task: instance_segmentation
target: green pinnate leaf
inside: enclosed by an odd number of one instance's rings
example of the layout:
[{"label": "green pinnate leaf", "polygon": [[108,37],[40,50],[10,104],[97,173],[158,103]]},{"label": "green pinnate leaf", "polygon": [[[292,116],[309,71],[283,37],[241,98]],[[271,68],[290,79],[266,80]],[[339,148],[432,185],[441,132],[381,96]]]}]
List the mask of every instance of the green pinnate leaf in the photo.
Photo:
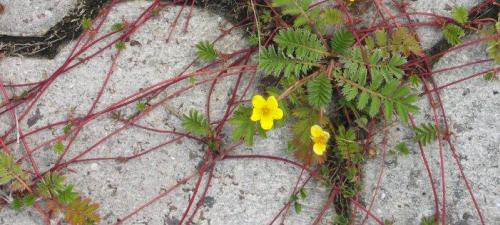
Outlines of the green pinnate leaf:
[{"label": "green pinnate leaf", "polygon": [[277,44],[280,49],[283,49],[286,55],[292,55],[296,58],[301,60],[316,61],[320,60],[323,56],[328,54],[326,50],[320,41],[316,34],[311,33],[308,29],[295,29],[282,29],[276,36],[273,40]]},{"label": "green pinnate leaf", "polygon": [[374,96],[371,98],[371,102],[368,113],[369,113],[370,117],[373,117],[378,114],[379,110],[380,110],[381,102],[379,97]]},{"label": "green pinnate leaf", "polygon": [[207,120],[202,114],[195,110],[191,110],[188,114],[183,116],[182,122],[182,126],[188,131],[194,134],[204,136],[208,135],[211,129],[209,124]]},{"label": "green pinnate leaf", "polygon": [[430,123],[424,123],[419,126],[414,128],[415,134],[415,140],[423,144],[424,145],[426,145],[436,140],[438,136],[438,130],[436,126],[434,124]]},{"label": "green pinnate leaf", "polygon": [[259,69],[267,73],[277,76],[284,72],[285,77],[287,78],[293,75],[298,77],[308,72],[313,66],[319,66],[318,61],[328,54],[316,35],[305,29],[295,29],[294,28],[281,30],[274,40],[279,48],[272,47],[260,50],[259,61]]},{"label": "green pinnate leaf", "polygon": [[282,10],[282,14],[287,15],[296,16],[301,14],[305,11],[307,11],[311,2],[311,0],[273,0],[272,2],[272,6],[275,7],[280,7]]},{"label": "green pinnate leaf", "polygon": [[232,135],[233,140],[239,140],[243,139],[246,145],[251,146],[253,143],[254,136],[257,131],[261,131],[260,126],[256,125],[256,123],[250,120],[252,112],[252,108],[250,107],[240,106],[234,113],[232,117],[229,121],[230,124],[234,126],[233,130]]},{"label": "green pinnate leaf", "polygon": [[320,75],[307,83],[307,91],[308,93],[307,98],[310,105],[316,108],[319,108],[327,106],[331,101],[332,91],[332,85],[329,79],[324,75]]},{"label": "green pinnate leaf", "polygon": [[344,54],[354,43],[355,42],[353,34],[349,31],[345,29],[341,29],[336,32],[335,32],[333,37],[331,41],[331,46],[334,52],[341,54]]},{"label": "green pinnate leaf", "polygon": [[384,116],[386,121],[392,121],[392,117],[394,109],[394,103],[392,101],[386,100],[388,101],[384,101],[383,106],[384,104]]},{"label": "green pinnate leaf", "polygon": [[346,84],[346,85],[343,86],[342,91],[343,94],[345,98],[345,100],[350,101],[357,97],[358,91],[359,90],[355,87]]},{"label": "green pinnate leaf", "polygon": [[360,110],[365,110],[372,118],[379,114],[380,108],[383,104],[385,120],[392,120],[392,114],[397,113],[403,122],[407,122],[407,114],[418,111],[418,109],[414,104],[418,97],[410,92],[410,88],[404,85],[400,85],[404,72],[400,67],[406,63],[406,58],[396,53],[389,57],[385,57],[380,49],[374,49],[368,59],[371,69],[371,80],[367,81],[367,72],[366,67],[362,58],[360,48],[353,48],[348,55],[341,56],[341,60],[344,64],[343,72],[334,72],[333,74],[341,88],[342,93],[346,101],[354,101],[356,107]]},{"label": "green pinnate leaf", "polygon": [[272,6],[281,8],[281,13],[284,15],[294,16],[295,18],[294,23],[294,27],[299,27],[311,23],[313,18],[318,18],[319,10],[309,10],[309,5],[311,4],[311,0],[272,0]]},{"label": "green pinnate leaf", "polygon": [[363,110],[367,105],[369,101],[370,97],[368,93],[369,92],[363,91],[362,92],[359,96],[358,100],[357,107],[359,110]]},{"label": "green pinnate leaf", "polygon": [[294,76],[298,77],[305,74],[315,66],[320,66],[315,61],[294,59],[286,56],[282,49],[275,49],[274,47],[270,47],[261,50],[259,57],[259,69],[264,72],[268,74],[272,74],[278,76],[282,73],[287,77]]}]

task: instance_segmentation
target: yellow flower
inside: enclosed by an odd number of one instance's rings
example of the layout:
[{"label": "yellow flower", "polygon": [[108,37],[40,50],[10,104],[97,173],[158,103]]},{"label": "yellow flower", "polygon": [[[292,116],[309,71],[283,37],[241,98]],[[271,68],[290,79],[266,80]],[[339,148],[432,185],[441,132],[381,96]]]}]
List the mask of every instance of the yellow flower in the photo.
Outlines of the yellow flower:
[{"label": "yellow flower", "polygon": [[313,125],[310,130],[311,136],[311,138],[314,144],[313,146],[313,150],[315,154],[322,156],[326,150],[328,141],[330,137],[330,134],[322,129],[321,127],[317,125]]},{"label": "yellow flower", "polygon": [[261,128],[265,130],[269,130],[272,129],[274,124],[272,120],[277,120],[282,119],[283,115],[283,111],[278,107],[278,102],[274,96],[270,96],[266,101],[263,96],[259,95],[255,95],[252,99],[253,111],[250,119],[253,121],[260,121]]}]

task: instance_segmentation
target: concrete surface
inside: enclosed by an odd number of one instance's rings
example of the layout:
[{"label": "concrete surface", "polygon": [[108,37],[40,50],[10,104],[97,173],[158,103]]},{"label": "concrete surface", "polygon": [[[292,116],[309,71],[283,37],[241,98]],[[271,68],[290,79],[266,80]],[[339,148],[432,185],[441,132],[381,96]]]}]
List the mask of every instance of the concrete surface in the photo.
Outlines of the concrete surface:
[{"label": "concrete surface", "polygon": [[[134,160],[124,163],[105,161],[75,164],[68,173],[69,181],[75,184],[78,191],[100,203],[104,224],[111,224],[194,170],[200,162],[203,152],[199,144],[186,140],[182,140]],[[452,131],[454,143],[487,223],[492,224],[500,220],[497,214],[500,210],[499,167],[498,162],[500,146],[499,119],[500,105],[498,99],[500,88],[499,81],[489,82],[476,78],[445,89],[441,92]],[[195,10],[187,35],[177,29],[170,43],[165,42],[170,25],[179,9],[171,8],[160,13],[160,17],[147,22],[131,39],[141,44],[133,46],[127,43],[103,96],[96,110],[101,110],[140,89],[175,76],[195,58],[194,44],[202,40],[213,40],[221,33],[219,28],[230,26],[224,19],[207,11]],[[196,224],[266,224],[288,199],[300,171],[282,163],[259,160],[229,160],[218,164],[206,202],[195,218]],[[428,179],[416,146],[412,141],[413,133],[406,125],[397,124],[390,128],[389,147],[405,140],[411,149],[411,155],[406,157],[386,156],[384,178],[373,209],[375,215],[407,225],[419,224],[419,218],[433,214],[433,203]],[[82,116],[88,109],[102,83],[116,49],[109,50],[58,78],[47,91],[28,117],[20,125],[25,132],[52,122],[66,119],[70,112],[76,116]],[[34,82],[48,76],[61,64],[75,42],[68,44],[54,60],[26,58],[6,58],[0,61],[1,77],[3,81],[18,83]],[[194,180],[136,215],[125,224],[173,225],[177,224],[193,190]],[[449,225],[478,225],[478,219],[462,181],[446,146],[448,217]],[[171,135],[161,134],[131,128],[109,139],[87,157],[127,155],[144,150],[175,137]],[[151,112],[148,116],[140,120],[140,124],[166,129],[180,127],[179,118],[172,113],[172,109],[181,113],[194,109],[204,111],[206,100],[207,86],[201,86]],[[97,119],[83,129],[69,156],[73,156],[95,143],[99,138],[122,125],[108,116]],[[286,138],[289,133],[284,127],[271,132],[267,140],[257,140],[254,148],[240,147],[234,151],[244,154],[266,154],[292,158],[285,153]],[[314,182],[306,187],[309,194],[302,213],[297,215],[292,211],[285,224],[309,224],[320,209],[327,196],[322,186]],[[436,65],[435,70],[485,58],[485,49],[482,45],[446,55]],[[150,1],[130,1],[118,5],[112,12],[104,30],[109,31],[112,23],[134,18],[149,5]],[[432,11],[448,16],[447,4],[462,4],[468,7],[478,2],[472,0],[452,1],[409,0],[411,11]],[[4,207],[0,212],[0,225],[17,224],[23,225],[42,224],[36,213],[30,210],[17,213]],[[228,77],[216,87],[212,104],[213,118],[219,118],[225,106],[228,95],[235,80]],[[362,201],[369,202],[380,167],[380,155],[366,163]],[[435,75],[438,83],[443,84],[491,67],[485,64]],[[245,46],[243,33],[235,32],[216,44],[219,50],[230,52]],[[62,126],[26,139],[33,146],[62,133]],[[34,154],[43,169],[51,165],[56,157],[49,147]],[[435,179],[438,175],[437,148],[434,143],[426,148]],[[426,48],[430,47],[440,32],[425,28],[420,35]],[[427,100],[418,103],[425,110],[416,117],[417,123],[430,121]],[[0,116],[0,134],[11,124],[9,116]],[[134,111],[134,105],[119,110],[124,115],[131,115]],[[185,82],[169,89],[169,94],[190,83]],[[185,21],[186,11],[179,21],[181,27]],[[332,218],[331,211],[324,224]],[[17,154],[22,150],[16,146]],[[198,62],[196,68],[204,65]]]},{"label": "concrete surface", "polygon": [[[183,140],[126,163],[107,161],[83,163],[69,167],[76,172],[68,172],[69,181],[74,184],[78,191],[100,203],[104,224],[111,224],[193,171],[199,165],[204,150],[196,142]],[[195,58],[195,44],[202,40],[213,40],[222,33],[219,29],[231,26],[222,17],[203,10],[194,10],[187,35],[179,31],[185,22],[186,9],[181,17],[177,30],[169,44],[165,42],[171,24],[180,8],[170,8],[161,12],[160,17],[148,21],[131,39],[141,44],[133,46],[128,44],[119,59],[114,73],[96,110],[101,110],[115,102],[145,87],[175,76]],[[288,200],[300,171],[293,167],[271,161],[255,160],[230,160],[219,163],[215,169],[215,175],[205,204],[195,217],[196,224],[264,224],[271,221],[273,217]],[[65,119],[71,110],[76,117],[86,113],[97,93],[111,62],[111,57],[117,51],[113,48],[61,76],[45,93],[26,120],[22,121],[21,128],[26,131],[42,126],[48,123]],[[2,81],[19,83],[36,81],[51,74],[63,61],[73,46],[74,42],[67,45],[54,60],[23,58],[6,58],[0,62]],[[196,180],[192,180],[174,192],[139,213],[125,224],[176,225],[181,217]],[[209,85],[203,85],[173,100],[153,111],[139,123],[162,129],[180,128],[180,121],[169,109],[186,114],[191,108],[204,112]],[[145,150],[176,136],[147,132],[131,128],[106,141],[87,157],[129,155],[134,152]],[[73,156],[89,147],[101,137],[122,125],[108,115],[97,119],[82,130],[69,155]],[[309,224],[324,203],[326,192],[315,182],[305,187],[310,196],[304,203],[303,213],[296,215],[292,210],[287,220],[291,224]],[[260,153],[292,158],[285,153],[286,141],[283,137],[290,132],[283,129],[270,132],[271,139],[257,141],[255,149],[243,147],[236,149],[237,153],[256,154]],[[120,4],[111,12],[109,22],[105,25],[104,32],[109,31],[112,24],[137,17],[151,2],[147,1],[133,1]],[[212,103],[212,116],[214,120],[220,118],[235,80],[231,77],[223,80],[216,86]],[[17,213],[5,208],[0,211],[0,224],[13,224],[28,225],[42,223],[31,210]],[[236,31],[216,44],[217,49],[227,53],[245,47],[245,40],[241,32]],[[49,167],[56,158],[50,147],[33,154],[43,170]],[[61,134],[61,127],[26,139],[34,146],[55,135]],[[11,124],[8,115],[0,118],[0,133]],[[187,81],[166,90],[162,97],[188,85]],[[119,110],[124,115],[131,115],[134,111],[134,105]],[[203,66],[202,62],[196,62],[197,67]]]},{"label": "concrete surface", "polygon": [[[418,12],[433,13],[442,16],[451,17],[451,13],[452,7],[457,6],[463,6],[469,10],[473,7],[484,1],[482,0],[419,0],[413,0],[409,1],[408,12]],[[426,26],[417,28],[416,31],[421,40],[421,44],[424,49],[428,49],[438,42],[442,37],[442,32],[440,27],[432,27]],[[429,22],[434,20],[434,18],[427,16],[415,16],[411,18],[416,22]]]},{"label": "concrete surface", "polygon": [[0,16],[0,35],[23,36],[41,36],[46,33],[49,29],[57,23],[73,9],[77,6],[77,0],[0,0],[0,4],[4,5],[4,12]]},{"label": "concrete surface", "polygon": [[[500,81],[485,81],[482,76],[448,87],[440,92],[444,105],[452,134],[452,142],[455,147],[466,176],[471,183],[473,192],[477,200],[487,224],[497,224],[500,219],[500,181],[499,177],[500,171],[499,163],[500,153],[500,100]],[[402,124],[396,124],[389,127],[389,149],[401,142],[407,143],[411,151],[410,156],[387,156],[384,162],[384,176],[373,208],[375,214],[386,219],[394,219],[397,224],[417,225],[422,217],[433,215],[434,206],[433,197],[428,176],[422,161],[419,148],[413,140],[414,135],[412,129]],[[480,224],[479,219],[454,160],[448,145],[444,144],[445,165],[448,224],[455,225],[467,225]],[[434,71],[487,58],[485,46],[481,45],[463,49],[446,55],[435,64]],[[490,63],[486,63],[441,73],[435,75],[437,85],[443,85],[467,76],[490,69],[494,66]],[[365,182],[363,197],[366,203],[370,201],[380,169],[382,153],[374,159],[369,161],[364,168]],[[425,150],[436,184],[438,196],[441,196],[439,176],[439,150],[436,143],[426,145]],[[432,122],[432,113],[427,98],[422,98],[418,104],[422,111],[415,116],[416,123]],[[467,38],[471,40],[479,38],[475,36]],[[382,141],[382,134],[377,139]]]}]

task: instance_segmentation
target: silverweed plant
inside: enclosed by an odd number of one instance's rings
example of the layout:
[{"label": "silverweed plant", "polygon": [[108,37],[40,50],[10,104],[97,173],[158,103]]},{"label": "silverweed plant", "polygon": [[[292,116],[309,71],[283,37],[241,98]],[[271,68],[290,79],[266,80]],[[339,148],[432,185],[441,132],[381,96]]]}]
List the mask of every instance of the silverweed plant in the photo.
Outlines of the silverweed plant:
[{"label": "silverweed plant", "polygon": [[[336,0],[337,5],[323,7],[309,0],[284,0],[256,1],[252,0],[242,5],[254,16],[248,41],[252,46],[246,50],[253,54],[259,72],[263,75],[259,92],[250,97],[242,96],[243,100],[228,104],[225,117],[219,122],[212,121],[203,113],[193,110],[181,115],[182,129],[167,131],[190,138],[207,147],[203,163],[193,174],[178,180],[175,185],[117,220],[116,225],[121,224],[141,210],[198,175],[199,179],[179,224],[190,224],[205,199],[216,163],[229,158],[239,158],[234,155],[226,155],[225,136],[221,134],[225,121],[230,124],[230,136],[233,142],[252,146],[256,137],[266,138],[268,132],[278,128],[290,132],[292,137],[286,147],[300,166],[330,190],[327,202],[313,224],[317,225],[332,204],[337,216],[330,221],[339,225],[353,224],[352,204],[357,204],[361,186],[361,169],[365,161],[376,154],[379,148],[373,140],[376,125],[400,122],[413,128],[415,141],[422,147],[438,140],[449,140],[450,132],[437,122],[413,123],[412,114],[418,113],[419,88],[429,79],[419,59],[428,57],[409,25],[377,26],[361,31],[355,25],[350,10],[368,1]],[[7,138],[16,130],[14,125],[0,139],[0,206],[7,205],[16,210],[34,209],[42,216],[46,225],[58,217],[57,224],[90,225],[100,224],[99,205],[78,192],[79,188],[67,182],[65,174],[68,165],[80,161],[105,159],[82,159],[93,147],[72,159],[64,159],[84,123],[94,119],[92,108],[86,116],[75,119],[71,113],[66,121],[55,123],[61,127],[61,135],[46,142],[58,159],[54,166],[40,172],[30,153],[23,157],[24,161],[8,149],[20,138]],[[487,45],[487,52],[491,61],[500,62],[500,22],[491,18],[475,20],[465,7],[454,6],[451,18],[437,19],[431,24],[442,29],[444,41],[454,47],[460,46],[463,37],[469,32],[480,32]],[[109,44],[117,53],[128,50],[127,45],[133,46],[130,36],[145,20],[157,18],[166,5],[157,0],[144,13],[145,18],[130,22],[125,21],[112,25],[110,34],[122,35]],[[134,100],[122,99],[119,105],[125,106],[131,103],[136,112],[133,116],[125,117],[113,108],[99,115],[109,115],[118,122],[142,128],[133,122],[160,105],[150,101],[165,89],[146,89]],[[76,59],[78,64],[90,59],[77,57],[94,44],[105,40],[95,37],[102,25],[90,18],[82,18],[80,25],[89,41],[69,58],[67,64],[54,72],[50,79],[54,79],[66,70],[69,62]],[[212,65],[229,63],[236,54],[227,54],[217,50],[213,42],[203,41],[194,44],[198,58]],[[421,220],[421,224],[444,224],[446,213],[444,195],[441,209],[431,175],[436,213]],[[305,188],[298,185],[285,206],[292,207],[296,213],[301,213],[308,194]],[[29,91],[24,90],[21,95],[12,97],[12,102],[20,105],[44,92],[42,86],[38,86]],[[406,143],[399,143],[388,153],[402,157],[411,153]],[[122,162],[147,154],[155,148],[129,156],[120,156],[105,158]],[[173,84],[185,78],[193,88],[198,82],[194,76],[188,77],[182,74],[171,80]],[[207,185],[200,198],[196,198],[204,174],[208,174]],[[484,73],[484,79],[492,82],[498,79],[497,70]],[[6,102],[1,104],[2,115],[17,107]],[[397,224],[397,221],[378,219],[379,224]],[[102,10],[104,16],[119,0]],[[174,30],[177,19],[173,23],[167,41]],[[188,1],[173,1],[185,7]],[[48,79],[35,85],[51,84]],[[97,104],[101,95],[97,95],[93,106]],[[233,94],[233,101],[237,94],[237,87]],[[51,125],[40,130],[53,129]],[[116,63],[118,54],[111,59]],[[231,68],[223,68],[221,74]],[[7,93],[2,83],[0,88]],[[480,209],[476,206],[481,221]],[[183,29],[188,29],[188,21]],[[113,73],[111,68],[107,78]]]},{"label": "silverweed plant", "polygon": [[[416,35],[408,27],[379,28],[363,36],[352,32],[353,26],[348,23],[344,13],[337,8],[325,7],[315,7],[310,0],[272,0],[272,6],[279,14],[273,18],[269,9],[265,8],[255,13],[257,30],[249,38],[250,43],[259,47],[259,52],[257,57],[258,67],[272,82],[264,82],[263,91],[251,98],[251,105],[241,105],[235,112],[230,121],[233,126],[232,136],[234,140],[242,140],[248,145],[252,145],[256,134],[266,138],[265,133],[275,127],[273,120],[278,120],[278,126],[287,126],[293,136],[288,145],[291,154],[305,165],[319,170],[324,184],[330,187],[338,187],[339,196],[335,201],[338,215],[334,220],[334,224],[350,224],[351,212],[349,206],[352,199],[356,197],[361,188],[360,169],[363,163],[378,148],[371,143],[372,134],[367,127],[380,123],[392,123],[397,120],[409,124],[409,116],[420,111],[415,104],[419,99],[416,89],[425,77],[415,75],[418,67],[407,65],[408,60],[424,56],[424,51],[421,47]],[[467,10],[461,6],[457,6],[452,9],[453,20],[442,22],[443,37],[449,45],[458,45],[467,32],[476,29],[469,21]],[[414,140],[423,145],[433,143],[440,135],[440,129],[432,123],[426,123],[414,127],[415,136]],[[200,42],[197,46],[199,57],[208,61],[217,60],[218,54],[214,47],[207,42]],[[400,143],[388,152],[394,155],[409,155],[409,150],[405,143]],[[498,61],[498,40],[489,42],[488,50],[490,57]],[[291,195],[291,201],[297,213],[301,212],[300,198],[296,195]],[[486,27],[483,32],[490,35],[498,32],[499,27],[497,22],[496,28]],[[292,26],[283,26],[278,19],[288,22]],[[347,6],[355,5],[356,1],[345,1]],[[190,132],[195,132],[199,129],[186,127]],[[492,79],[495,73],[491,73],[487,79]],[[435,221],[434,217],[428,221]]]}]

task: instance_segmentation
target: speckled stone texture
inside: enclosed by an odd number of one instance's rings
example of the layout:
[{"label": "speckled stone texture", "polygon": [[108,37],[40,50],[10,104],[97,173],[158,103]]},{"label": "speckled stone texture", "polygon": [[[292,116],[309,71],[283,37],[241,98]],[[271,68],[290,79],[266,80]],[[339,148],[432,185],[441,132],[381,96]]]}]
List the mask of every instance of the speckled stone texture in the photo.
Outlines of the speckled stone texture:
[{"label": "speckled stone texture", "polygon": [[[76,164],[69,167],[75,172],[67,172],[68,179],[77,191],[101,204],[100,212],[103,218],[102,224],[111,224],[196,169],[201,162],[204,149],[198,143],[188,140],[180,140],[129,162],[104,161]],[[195,9],[186,34],[181,31],[188,11],[184,10],[178,22],[180,27],[173,35],[170,42],[166,42],[170,26],[180,8],[171,7],[161,12],[159,17],[146,22],[131,38],[118,60],[103,96],[96,107],[96,112],[141,89],[177,75],[195,58],[195,44],[203,40],[212,41],[221,34],[221,29],[231,27],[229,23],[220,16],[203,10]],[[197,224],[232,224],[251,225],[268,223],[289,199],[301,170],[285,164],[272,161],[251,160],[229,160],[218,163],[214,171],[214,176],[204,204],[194,218]],[[29,116],[19,124],[26,131],[67,118],[69,112],[79,117],[86,113],[101,86],[116,49],[111,48],[86,63],[67,72],[57,79],[42,97]],[[175,112],[183,114],[194,108],[204,113],[209,83],[189,91],[154,110],[138,123],[162,129],[181,129],[180,121]],[[6,58],[0,61],[1,78],[5,82],[23,83],[37,81],[51,74],[63,62],[73,46],[73,42],[62,49],[58,56],[52,60],[28,58]],[[192,194],[195,178],[166,197],[140,212],[124,224],[176,225],[180,219]],[[103,143],[86,157],[129,155],[149,148],[174,138],[174,135],[149,132],[131,127]],[[68,157],[74,156],[92,145],[105,135],[123,125],[107,115],[98,118],[81,131]],[[313,182],[305,187],[310,196],[303,202],[303,212],[298,215],[291,211],[286,223],[295,224],[309,224],[320,210],[327,194],[319,184]],[[257,140],[254,148],[238,147],[236,153],[273,155],[291,158],[286,152],[287,128],[271,131],[269,140]],[[113,23],[135,19],[152,2],[146,1],[129,1],[115,6],[103,28],[106,33]],[[213,121],[221,118],[236,80],[234,76],[219,80],[213,95],[211,113]],[[16,212],[4,207],[0,212],[0,224],[5,225],[17,224],[21,225],[42,224],[35,212],[31,210]],[[242,32],[235,31],[215,44],[218,50],[228,53],[246,47]],[[34,155],[42,170],[53,164],[56,156],[48,146]],[[28,138],[29,145],[34,146],[50,138],[61,134],[62,130],[58,128]],[[161,98],[191,84],[188,80],[168,88]],[[4,132],[12,123],[6,114],[0,118],[0,132]],[[134,104],[119,111],[124,115],[130,115],[135,111]],[[193,70],[202,66],[203,62],[197,61]]]},{"label": "speckled stone texture", "polygon": [[[440,91],[452,135],[451,139],[465,174],[471,185],[474,194],[482,211],[486,224],[496,224],[500,219],[498,212],[500,211],[500,181],[499,177],[500,139],[500,84],[499,80],[487,81],[480,76],[452,86]],[[407,143],[411,151],[409,156],[396,156],[387,155],[382,165],[384,169],[382,180],[373,208],[373,213],[386,219],[394,219],[396,224],[419,225],[421,217],[434,215],[434,201],[429,179],[417,144],[413,141],[414,133],[408,125],[396,124],[388,127],[388,150],[401,142]],[[458,225],[467,225],[480,224],[478,215],[473,207],[472,201],[454,160],[449,146],[444,144],[444,163],[446,182],[446,210],[448,215],[447,224]],[[487,58],[485,45],[477,45],[447,54],[435,64],[433,71],[460,65]],[[471,75],[488,70],[494,67],[493,63],[489,62],[454,70],[434,74],[438,87]],[[380,171],[382,161],[382,152],[375,159],[368,161],[364,168],[364,190],[363,197],[366,203],[370,202]],[[438,196],[441,202],[441,185],[439,167],[439,149],[437,143],[431,143],[424,148],[433,176],[436,181]],[[423,98],[418,104],[421,109],[420,113],[414,117],[417,124],[433,122],[432,112],[427,98]],[[474,36],[466,39],[470,41],[479,38]],[[382,141],[383,135],[378,135],[378,140]],[[383,152],[381,144],[379,151]]]},{"label": "speckled stone texture", "polygon": [[0,0],[0,4],[4,5],[4,12],[0,16],[0,35],[21,36],[42,36],[53,26],[60,21],[73,9],[78,6],[77,5],[78,0]]},{"label": "speckled stone texture", "polygon": [[[499,221],[500,201],[499,159],[500,145],[500,81],[487,82],[478,77],[447,88],[441,91],[451,129],[453,143],[487,224],[494,224]],[[70,167],[74,172],[67,171],[69,181],[75,185],[76,190],[100,203],[104,224],[111,224],[197,168],[204,151],[198,143],[182,140],[161,148],[142,157],[126,162],[104,161],[75,164]],[[213,40],[221,33],[221,29],[231,26],[221,16],[202,10],[195,9],[187,34],[177,30],[169,43],[165,42],[171,24],[180,8],[169,8],[140,28],[131,38],[119,59],[113,75],[96,109],[98,111],[143,88],[175,76],[195,58],[194,44],[202,40]],[[267,224],[289,198],[300,171],[283,163],[263,160],[226,160],[215,167],[213,180],[204,205],[195,217],[196,224],[219,225],[225,224],[252,225]],[[363,171],[363,191],[360,198],[363,203],[369,203],[382,165],[384,169],[381,185],[372,212],[383,219],[394,219],[396,224],[417,225],[422,217],[432,215],[434,211],[433,198],[428,177],[417,146],[413,141],[413,132],[406,124],[389,124],[388,150],[401,141],[407,142],[412,154],[408,156],[386,156],[382,162],[381,148],[376,157],[367,161]],[[58,78],[42,97],[31,113],[20,125],[25,132],[66,118],[71,111],[74,116],[84,116],[98,92],[116,49],[109,50]],[[12,1],[0,0],[6,7],[6,12],[0,16],[0,34],[19,35],[41,35],[70,10],[75,1]],[[448,222],[452,225],[472,225],[479,224],[477,215],[447,145],[444,145]],[[2,81],[18,83],[35,82],[47,77],[62,64],[75,42],[70,42],[54,60],[27,58],[5,58],[0,61],[0,77]],[[192,193],[195,180],[191,180],[173,193],[140,212],[124,224],[174,225],[178,223]],[[202,85],[164,104],[139,121],[140,124],[166,129],[180,127],[180,119],[175,113],[184,113],[193,108],[204,112],[209,85]],[[174,138],[174,135],[149,132],[135,128],[129,128],[104,143],[87,157],[127,155],[144,150]],[[313,182],[305,187],[310,196],[303,202],[303,212],[298,215],[291,211],[285,223],[295,225],[310,224],[326,200],[328,194],[320,184]],[[113,130],[123,125],[109,116],[98,118],[83,129],[73,147],[70,157],[87,148]],[[285,127],[269,132],[269,139],[258,139],[253,148],[239,147],[234,152],[245,154],[264,154],[291,158],[285,149],[289,132]],[[452,5],[463,5],[469,8],[479,3],[479,0],[417,0],[408,2],[409,12],[434,12],[448,17]],[[474,46],[445,55],[435,66],[434,71],[486,58],[484,46]],[[109,31],[112,24],[126,19],[131,20],[149,5],[151,1],[127,1],[118,5],[110,14],[110,22],[105,24],[104,31]],[[0,212],[0,225],[23,225],[42,224],[34,210],[16,212],[4,207]],[[235,81],[234,76],[221,80],[215,88],[211,116],[220,118]],[[434,75],[437,82],[441,85],[493,67],[489,62]],[[243,48],[246,44],[242,32],[236,31],[215,44],[218,50],[230,52]],[[442,38],[438,28],[420,28],[418,33],[426,50]],[[438,150],[436,143],[425,148],[439,192]],[[48,146],[34,155],[44,170],[53,164],[56,156]],[[26,139],[33,146],[62,133],[62,129],[53,129]],[[418,103],[423,111],[415,116],[417,124],[432,121],[428,101],[424,98]],[[0,116],[0,134],[12,124],[9,115]],[[171,88],[164,96],[190,84],[187,80]],[[124,115],[131,115],[135,110],[133,105],[119,111]],[[47,10],[53,12],[50,21],[40,14]],[[188,12],[184,11],[179,21],[182,27]],[[25,25],[23,21],[33,17],[32,25]],[[327,224],[332,217],[330,211],[323,224]],[[22,151],[18,145],[13,145],[17,154]],[[196,61],[194,69],[204,64]],[[370,218],[367,224],[375,224]],[[50,4],[61,4],[57,8]],[[415,20],[426,21],[424,17]]]}]

